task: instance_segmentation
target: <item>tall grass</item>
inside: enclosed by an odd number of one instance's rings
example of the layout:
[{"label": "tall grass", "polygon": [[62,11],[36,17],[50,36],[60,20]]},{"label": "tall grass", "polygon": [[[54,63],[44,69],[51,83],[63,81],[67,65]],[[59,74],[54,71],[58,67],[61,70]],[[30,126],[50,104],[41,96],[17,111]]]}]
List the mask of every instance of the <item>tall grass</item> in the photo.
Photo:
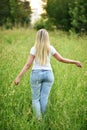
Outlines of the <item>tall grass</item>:
[{"label": "tall grass", "polygon": [[35,40],[36,32],[35,30],[15,29],[13,30],[4,30],[0,31],[0,86],[0,130],[86,130],[87,128],[87,37],[85,36],[67,35],[66,33],[58,31],[50,32],[49,32],[51,44],[55,47],[62,56],[65,57],[72,59],[80,60],[83,64],[83,68],[82,69],[78,68],[74,65],[65,64],[57,62],[53,57],[51,61],[51,62],[55,78],[54,84],[51,91],[48,104],[47,110],[43,119],[42,122],[38,123],[38,122],[34,116],[32,111],[31,100],[31,92],[29,78],[31,71],[31,69],[23,76],[19,85],[17,86],[14,85],[13,82],[15,78],[20,71],[24,65],[28,57],[30,49],[33,45]]}]

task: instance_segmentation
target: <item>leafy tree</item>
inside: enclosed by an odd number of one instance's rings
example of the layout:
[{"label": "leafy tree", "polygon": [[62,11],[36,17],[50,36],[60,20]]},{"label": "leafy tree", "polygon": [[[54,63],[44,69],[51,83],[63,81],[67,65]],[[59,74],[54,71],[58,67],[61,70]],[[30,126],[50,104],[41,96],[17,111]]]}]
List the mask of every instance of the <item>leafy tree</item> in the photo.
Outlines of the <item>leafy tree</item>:
[{"label": "leafy tree", "polygon": [[47,0],[42,0],[43,2],[47,2]]},{"label": "leafy tree", "polygon": [[56,26],[58,28],[62,29],[69,30],[73,28],[76,32],[79,32],[83,30],[87,30],[87,0],[72,0],[74,1],[68,0],[48,0],[47,3],[46,9],[48,17],[50,18],[48,19],[51,19]]},{"label": "leafy tree", "polygon": [[5,24],[7,19],[10,15],[10,9],[9,4],[9,0],[0,0],[0,26],[4,24],[4,22]]},{"label": "leafy tree", "polygon": [[17,24],[21,24],[23,26],[25,24],[27,24],[27,26],[30,22],[30,16],[31,12],[30,3],[29,2],[25,0],[24,2],[20,0],[2,0],[4,1],[0,1],[0,26],[2,26],[4,24],[11,25],[8,23],[12,23],[10,24],[15,25],[15,22]]},{"label": "leafy tree", "polygon": [[87,28],[87,2],[84,0],[79,0],[81,1],[77,0],[79,1],[74,1],[73,4],[69,4],[69,11],[71,22],[71,28],[75,30],[77,32],[85,31]]},{"label": "leafy tree", "polygon": [[24,23],[28,24],[30,21],[30,16],[31,12],[30,3],[26,1],[24,2],[17,0],[12,1],[14,0],[10,0],[10,6],[11,10],[10,11],[11,15],[11,19],[13,24],[16,23],[16,24],[21,23],[21,25],[24,25]]},{"label": "leafy tree", "polygon": [[68,6],[68,2],[71,0],[48,0],[47,3],[46,10],[49,18],[53,20],[53,21],[57,27],[58,28],[66,29],[67,30],[68,29],[70,25],[69,24],[70,22],[69,21]]}]

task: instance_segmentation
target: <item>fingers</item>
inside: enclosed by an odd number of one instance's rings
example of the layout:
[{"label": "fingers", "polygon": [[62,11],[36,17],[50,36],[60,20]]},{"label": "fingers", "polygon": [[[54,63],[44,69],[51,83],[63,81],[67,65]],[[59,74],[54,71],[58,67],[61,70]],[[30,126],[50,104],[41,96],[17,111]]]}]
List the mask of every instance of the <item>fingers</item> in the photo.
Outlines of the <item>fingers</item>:
[{"label": "fingers", "polygon": [[82,68],[82,65],[79,65],[80,68]]},{"label": "fingers", "polygon": [[18,82],[14,81],[14,84],[16,85],[20,84]]},{"label": "fingers", "polygon": [[14,82],[16,86],[17,85],[20,84],[18,82]]},{"label": "fingers", "polygon": [[14,84],[17,85],[18,85],[20,81],[18,80],[14,80]]},{"label": "fingers", "polygon": [[17,76],[15,80],[14,79],[14,84],[17,85],[19,84],[20,80],[19,76],[18,78]]},{"label": "fingers", "polygon": [[81,64],[80,66],[79,64],[78,67],[82,68]]},{"label": "fingers", "polygon": [[77,62],[77,66],[81,68],[82,66],[83,65],[79,62]]}]

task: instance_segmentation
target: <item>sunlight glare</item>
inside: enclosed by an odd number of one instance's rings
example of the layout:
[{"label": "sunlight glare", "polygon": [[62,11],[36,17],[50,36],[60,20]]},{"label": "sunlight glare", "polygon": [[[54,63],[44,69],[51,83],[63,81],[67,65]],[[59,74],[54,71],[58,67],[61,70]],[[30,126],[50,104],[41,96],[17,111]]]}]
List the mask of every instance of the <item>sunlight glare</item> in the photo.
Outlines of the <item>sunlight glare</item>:
[{"label": "sunlight glare", "polygon": [[29,0],[30,2],[30,3],[32,10],[37,10],[38,14],[41,14],[43,11],[42,6],[41,8],[42,4],[42,1],[40,0]]}]

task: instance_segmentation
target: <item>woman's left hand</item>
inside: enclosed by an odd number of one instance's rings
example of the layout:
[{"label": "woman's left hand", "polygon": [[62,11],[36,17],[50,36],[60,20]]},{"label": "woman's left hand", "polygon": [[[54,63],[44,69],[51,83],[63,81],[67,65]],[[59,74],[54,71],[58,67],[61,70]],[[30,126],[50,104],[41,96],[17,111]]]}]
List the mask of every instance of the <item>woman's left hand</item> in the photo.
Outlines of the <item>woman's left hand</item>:
[{"label": "woman's left hand", "polygon": [[82,65],[81,62],[77,61],[75,62],[77,63],[75,63],[77,67],[80,67],[81,69]]}]

